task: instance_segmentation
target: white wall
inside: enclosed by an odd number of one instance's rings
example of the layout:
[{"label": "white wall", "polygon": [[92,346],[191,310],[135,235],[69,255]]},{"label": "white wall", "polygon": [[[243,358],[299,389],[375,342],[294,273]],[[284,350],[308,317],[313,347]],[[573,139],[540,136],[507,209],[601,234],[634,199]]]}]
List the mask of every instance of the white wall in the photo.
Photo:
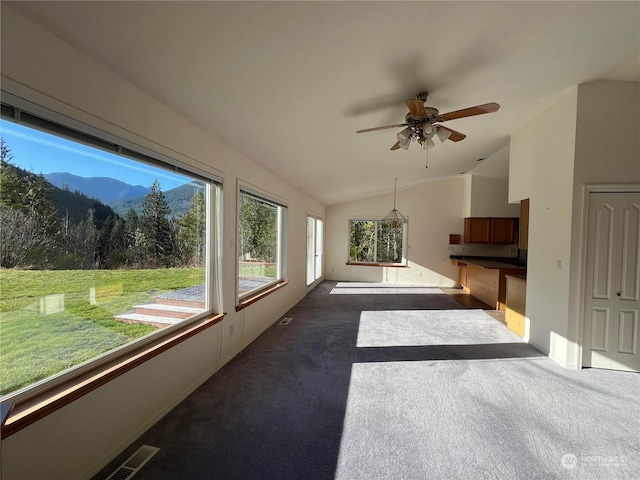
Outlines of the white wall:
[{"label": "white wall", "polygon": [[[392,268],[346,265],[348,258],[348,219],[356,217],[383,217],[393,208],[393,193],[327,207],[325,246],[325,277],[332,280],[410,283],[448,287],[457,285],[459,271],[450,262],[448,248],[448,234],[453,233],[463,233],[464,178],[431,183],[415,188],[397,191],[396,208],[408,218],[408,268]],[[398,189],[402,187],[402,179],[398,180]]]},{"label": "white wall", "polygon": [[[2,7],[1,31],[2,89],[65,115],[224,178],[223,251],[223,309],[228,313],[223,322],[194,337],[2,441],[2,476],[4,480],[89,478],[269,326],[305,295],[306,213],[309,209],[323,216],[326,210],[322,204],[294,189],[280,178],[221,142],[186,119],[24,17],[4,3]],[[239,178],[289,201],[288,272],[289,285],[240,312],[235,313],[235,251],[232,247],[236,226],[236,182]]]},{"label": "white wall", "polygon": [[[572,191],[575,150],[577,95],[577,88],[572,88],[558,101],[511,136],[509,201],[514,202],[530,197],[530,209],[526,315],[530,322],[530,342],[562,364],[566,364],[567,344],[567,318],[570,301],[569,290],[571,245]],[[562,266],[558,270],[558,260]]]},{"label": "white wall", "polygon": [[499,150],[484,159],[483,161],[477,162],[475,167],[467,171],[467,174],[489,177],[508,181],[509,173],[509,152],[510,148],[507,141],[507,144]]},{"label": "white wall", "polygon": [[571,277],[569,289],[570,298],[576,300],[570,303],[568,326],[569,348],[566,361],[567,365],[580,367],[581,363],[578,346],[582,343],[581,285],[583,272],[581,262],[583,251],[583,224],[585,216],[584,193],[584,185],[640,184],[640,83],[625,81],[597,81],[579,85],[578,93],[575,165],[573,184],[573,206],[571,252]]},{"label": "white wall", "polygon": [[562,98],[514,134],[511,143],[509,200],[513,202],[525,198],[531,198],[530,210],[526,313],[531,342],[563,366],[574,368],[580,367],[578,346],[581,342],[580,291],[583,273],[581,266],[583,242],[583,200],[584,184],[621,184],[640,183],[640,86],[637,82],[599,81],[575,86]]},{"label": "white wall", "polygon": [[471,191],[469,197],[470,204],[468,207],[469,217],[519,217],[520,210],[519,203],[511,204],[508,203],[509,184],[507,179],[499,179],[475,175],[471,175]]}]

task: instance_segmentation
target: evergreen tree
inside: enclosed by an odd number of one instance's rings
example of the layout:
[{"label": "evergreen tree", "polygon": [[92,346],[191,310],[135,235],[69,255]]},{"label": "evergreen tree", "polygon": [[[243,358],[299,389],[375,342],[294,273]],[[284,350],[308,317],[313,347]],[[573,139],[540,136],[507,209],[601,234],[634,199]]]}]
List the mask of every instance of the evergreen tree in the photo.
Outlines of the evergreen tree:
[{"label": "evergreen tree", "polygon": [[30,214],[37,221],[48,236],[54,235],[58,232],[60,227],[57,212],[51,200],[52,185],[41,175],[32,175],[22,178],[24,186],[24,203]]},{"label": "evergreen tree", "polygon": [[133,232],[138,227],[139,217],[135,210],[131,208],[126,212],[124,222],[125,222],[124,227],[126,232],[129,233]]},{"label": "evergreen tree", "polygon": [[114,252],[111,236],[116,222],[116,219],[112,216],[108,216],[104,221],[97,240],[96,250],[96,259],[98,264],[98,268],[105,269],[112,268],[112,256]]},{"label": "evergreen tree", "polygon": [[274,206],[252,196],[242,193],[240,197],[240,226],[241,250],[243,254],[248,254],[252,258],[258,259],[268,262],[274,262],[277,258],[277,208]]},{"label": "evergreen tree", "polygon": [[205,232],[206,228],[206,209],[204,193],[199,189],[191,198],[189,211],[179,220],[180,230],[180,238],[183,249],[186,262],[191,265],[196,266],[200,266],[204,265],[206,246]]},{"label": "evergreen tree", "polygon": [[[29,253],[24,261],[32,265],[45,267],[50,266],[56,256],[56,253],[60,223],[55,209],[51,200],[52,187],[43,176],[34,174],[20,175],[17,168],[11,162],[13,155],[5,141],[0,138],[0,206],[21,212],[29,222],[23,222],[24,228],[28,228],[30,236],[34,234],[33,228],[35,224],[38,240],[37,244],[31,246]],[[2,218],[6,221],[17,218],[15,214],[5,214]],[[25,234],[16,232],[19,238]],[[12,227],[20,228],[19,222]]]},{"label": "evergreen tree", "polygon": [[16,169],[11,162],[13,155],[10,150],[4,139],[0,137],[0,206],[12,208],[21,204],[21,192],[20,179]]},{"label": "evergreen tree", "polygon": [[156,178],[153,183],[150,191],[143,201],[143,211],[139,221],[140,230],[144,237],[145,241],[145,251],[146,255],[145,262],[146,266],[150,267],[163,266],[169,266],[173,263],[174,245],[171,225],[168,217],[171,212],[160,185]]},{"label": "evergreen tree", "polygon": [[127,236],[125,228],[125,224],[121,218],[115,215],[113,222],[113,225],[110,232],[109,237],[111,252],[108,268],[118,268],[126,264],[127,260]]},{"label": "evergreen tree", "polygon": [[100,231],[95,227],[94,212],[91,208],[87,214],[86,219],[81,222],[75,227],[76,251],[80,259],[81,264],[80,267],[84,269],[93,269],[98,267],[98,244],[100,236]]},{"label": "evergreen tree", "polygon": [[125,254],[125,264],[138,267],[142,266],[145,254],[145,243],[144,236],[139,227],[139,217],[136,211],[131,207],[125,214],[124,228]]}]

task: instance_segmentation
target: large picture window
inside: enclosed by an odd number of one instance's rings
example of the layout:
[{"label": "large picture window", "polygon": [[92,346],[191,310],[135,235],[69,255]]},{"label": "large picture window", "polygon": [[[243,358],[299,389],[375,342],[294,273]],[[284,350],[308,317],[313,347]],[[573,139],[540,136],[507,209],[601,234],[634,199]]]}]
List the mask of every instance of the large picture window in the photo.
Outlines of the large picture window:
[{"label": "large picture window", "polygon": [[[12,397],[38,383],[74,369],[147,337],[177,329],[178,325],[212,312],[211,238],[207,238],[208,224],[212,220],[219,183],[174,167],[170,172],[165,162],[102,140],[23,112],[24,123],[17,117],[21,114],[2,104],[3,118],[0,124],[0,327],[0,395]],[[64,138],[47,131],[63,132]]]},{"label": "large picture window", "polygon": [[365,218],[367,219],[349,219],[349,263],[356,264],[381,264],[406,265],[405,253],[406,223],[400,229],[392,229],[380,219]]},{"label": "large picture window", "polygon": [[239,191],[238,246],[238,295],[240,300],[251,296],[283,280],[285,275],[284,268],[286,228],[286,215],[287,209],[285,205],[250,191],[241,187]]}]

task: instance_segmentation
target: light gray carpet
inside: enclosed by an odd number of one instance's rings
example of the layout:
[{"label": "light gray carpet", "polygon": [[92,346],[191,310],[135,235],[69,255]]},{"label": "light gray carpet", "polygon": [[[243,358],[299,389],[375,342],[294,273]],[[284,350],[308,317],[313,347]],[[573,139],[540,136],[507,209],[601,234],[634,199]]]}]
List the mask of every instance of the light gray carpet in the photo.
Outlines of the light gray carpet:
[{"label": "light gray carpet", "polygon": [[574,371],[562,369],[480,310],[465,310],[443,294],[369,294],[329,295],[336,283],[324,282],[286,314],[294,319],[287,327],[277,323],[94,478],[102,480],[143,443],[162,449],[137,475],[134,479],[309,479],[366,480],[427,479],[640,479],[640,375],[593,369]]}]

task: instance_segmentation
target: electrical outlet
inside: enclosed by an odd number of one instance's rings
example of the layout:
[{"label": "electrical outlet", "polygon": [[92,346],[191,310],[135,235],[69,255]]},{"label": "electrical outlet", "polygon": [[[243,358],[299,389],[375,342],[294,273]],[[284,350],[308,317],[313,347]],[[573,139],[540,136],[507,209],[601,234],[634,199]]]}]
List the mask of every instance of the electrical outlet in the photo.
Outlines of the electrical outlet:
[{"label": "electrical outlet", "polygon": [[230,335],[233,335],[235,330],[235,324],[231,323],[233,324],[230,324],[230,325],[229,332],[230,330]]},{"label": "electrical outlet", "polygon": [[561,260],[557,260],[556,265],[558,271],[562,270],[562,262]]}]

